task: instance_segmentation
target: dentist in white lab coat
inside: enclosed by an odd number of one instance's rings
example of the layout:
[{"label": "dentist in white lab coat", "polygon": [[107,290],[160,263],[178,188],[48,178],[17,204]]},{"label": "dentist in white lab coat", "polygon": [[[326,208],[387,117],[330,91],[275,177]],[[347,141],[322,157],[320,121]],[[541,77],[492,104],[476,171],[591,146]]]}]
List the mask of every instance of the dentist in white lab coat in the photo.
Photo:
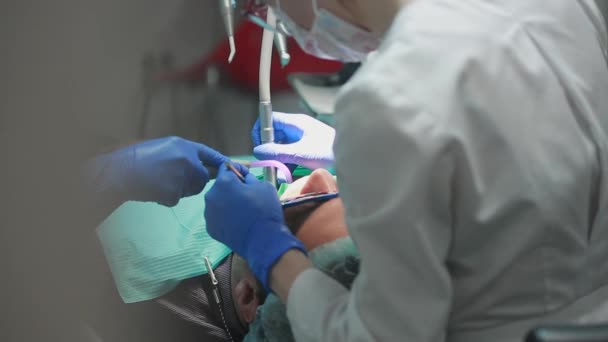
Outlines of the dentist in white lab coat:
[{"label": "dentist in white lab coat", "polygon": [[539,323],[591,322],[608,317],[608,39],[604,21],[593,1],[487,0],[316,0],[281,0],[268,2],[302,47],[317,56],[347,60],[368,59],[342,91],[336,107],[336,131],[309,117],[292,114],[275,114],[278,143],[256,146],[255,156],[315,167],[335,163],[349,230],[361,254],[361,269],[350,291],[311,266],[303,247],[285,228],[274,188],[249,176],[243,184],[230,171],[221,170],[214,188],[207,196],[206,216],[210,233],[246,258],[261,282],[284,300],[295,337],[301,341],[399,341],[432,342],[521,341],[528,330]]}]

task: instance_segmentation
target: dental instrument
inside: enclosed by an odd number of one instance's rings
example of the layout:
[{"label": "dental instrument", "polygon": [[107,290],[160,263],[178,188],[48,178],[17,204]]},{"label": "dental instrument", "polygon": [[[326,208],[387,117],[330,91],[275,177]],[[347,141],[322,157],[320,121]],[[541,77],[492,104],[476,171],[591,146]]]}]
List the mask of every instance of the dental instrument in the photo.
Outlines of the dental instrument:
[{"label": "dental instrument", "polygon": [[234,160],[234,159],[230,162],[240,164],[248,168],[253,168],[270,167],[274,168],[282,173],[287,184],[291,184],[293,182],[293,178],[289,169],[285,164],[275,160],[259,160],[255,161],[241,160]]},{"label": "dental instrument", "polygon": [[215,305],[216,309],[220,314],[221,319],[224,326],[225,331],[231,341],[234,341],[225,317],[224,312],[222,308],[222,302],[219,287],[219,282],[216,277],[209,259],[206,255],[204,258],[205,264],[209,275],[210,283],[212,291],[215,301]]},{"label": "dental instrument", "polygon": [[230,49],[230,54],[228,58],[228,62],[231,63],[236,53],[236,46],[234,36],[234,14],[235,0],[219,0],[220,11],[224,24],[229,41]]},{"label": "dental instrument", "polygon": [[[262,144],[271,143],[275,142],[273,123],[273,114],[271,101],[270,82],[273,46],[275,40],[277,21],[276,17],[271,7],[268,7],[266,11],[266,24],[264,27],[261,47],[261,51],[259,73],[259,95],[260,99],[259,108],[260,134]],[[220,0],[220,9],[230,43],[231,49],[231,53],[229,59],[231,61],[236,51],[234,39],[234,14],[235,0]],[[277,38],[277,47],[280,51],[282,64],[285,65],[289,62],[290,57],[287,51],[287,46],[284,35],[282,38]],[[276,187],[277,183],[276,170],[271,167],[264,167],[264,179],[272,184]]]},{"label": "dental instrument", "polygon": [[288,51],[287,42],[286,36],[284,34],[280,33],[277,31],[274,38],[275,47],[277,50],[280,58],[281,64],[283,68],[287,66],[289,64],[291,57]]},{"label": "dental instrument", "polygon": [[245,183],[245,179],[243,175],[235,168],[233,164],[229,162],[225,162],[225,166],[229,169],[234,173],[235,173],[237,177],[241,180],[241,182]]},{"label": "dental instrument", "polygon": [[291,173],[288,167],[284,164],[280,162],[273,160],[262,160],[250,162],[248,167],[252,168],[263,167],[270,167],[279,171],[284,175],[286,183],[291,184],[293,180]]},{"label": "dental instrument", "polygon": [[281,64],[283,68],[287,66],[291,60],[291,56],[289,53],[287,43],[287,36],[289,36],[281,22],[276,22],[277,27],[270,26],[267,22],[256,16],[252,14],[248,15],[248,19],[257,25],[265,30],[268,30],[274,32],[274,39],[275,47],[279,56]]},{"label": "dental instrument", "polygon": [[213,287],[213,292],[217,305],[221,304],[220,298],[219,291],[217,287],[219,283],[213,271],[213,269],[210,261],[208,257],[204,256],[205,265],[209,274],[211,283]]},{"label": "dental instrument", "polygon": [[302,195],[291,199],[281,200],[281,204],[283,209],[284,209],[311,202],[322,203],[330,200],[339,197],[339,192],[316,192]]}]

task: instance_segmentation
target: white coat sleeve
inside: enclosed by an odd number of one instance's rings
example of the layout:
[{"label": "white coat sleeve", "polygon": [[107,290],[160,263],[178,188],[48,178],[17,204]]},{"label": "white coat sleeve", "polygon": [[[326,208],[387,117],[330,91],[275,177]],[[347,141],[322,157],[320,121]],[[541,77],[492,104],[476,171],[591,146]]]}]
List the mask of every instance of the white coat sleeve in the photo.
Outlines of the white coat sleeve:
[{"label": "white coat sleeve", "polygon": [[436,124],[433,116],[426,113],[390,86],[368,84],[352,87],[343,96],[337,109],[341,111],[336,123],[337,133],[335,145],[336,165],[341,195],[345,203],[349,231],[361,255],[360,272],[350,292],[317,270],[308,270],[299,276],[290,291],[287,303],[288,315],[297,341],[397,341],[444,342],[452,295],[451,281],[445,264],[451,240],[450,203],[451,175],[454,169],[447,141]]}]

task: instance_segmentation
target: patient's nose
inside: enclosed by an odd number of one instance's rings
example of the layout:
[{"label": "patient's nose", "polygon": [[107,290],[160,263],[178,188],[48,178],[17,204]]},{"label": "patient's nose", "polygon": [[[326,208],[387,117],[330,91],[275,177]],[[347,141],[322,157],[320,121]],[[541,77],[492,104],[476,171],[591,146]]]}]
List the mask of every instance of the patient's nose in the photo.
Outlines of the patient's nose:
[{"label": "patient's nose", "polygon": [[337,184],[334,178],[327,170],[323,169],[318,169],[313,171],[305,184],[302,188],[301,193],[304,194],[318,192],[334,192],[338,191]]}]

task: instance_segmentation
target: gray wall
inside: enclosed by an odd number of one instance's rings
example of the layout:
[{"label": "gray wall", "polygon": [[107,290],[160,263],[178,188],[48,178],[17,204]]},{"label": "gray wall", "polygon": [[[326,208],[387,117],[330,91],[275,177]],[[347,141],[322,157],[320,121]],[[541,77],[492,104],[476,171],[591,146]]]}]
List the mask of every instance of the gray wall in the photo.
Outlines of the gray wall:
[{"label": "gray wall", "polygon": [[[249,153],[251,149],[249,131],[256,115],[256,93],[245,92],[230,84],[226,84],[210,89],[203,84],[191,85],[180,83],[157,83],[146,97],[143,62],[146,56],[170,55],[176,68],[192,64],[209,51],[225,37],[216,6],[217,1],[203,0],[116,0],[76,2],[72,0],[44,1],[25,1],[2,2],[1,18],[3,50],[0,56],[1,65],[7,69],[2,74],[5,87],[1,105],[11,112],[26,112],[39,114],[54,107],[49,103],[31,101],[25,94],[45,94],[49,101],[69,98],[69,103],[54,103],[71,109],[55,108],[61,112],[74,114],[69,124],[83,131],[98,146],[116,145],[138,139],[145,99],[148,98],[147,107],[146,138],[177,135],[209,144],[227,154]],[[281,96],[277,94],[277,101],[282,97],[287,99],[287,110],[294,102],[292,94]],[[32,117],[28,125],[42,125],[38,118]]]},{"label": "gray wall", "polygon": [[[144,86],[144,59],[151,56],[157,58],[163,54],[173,57],[175,67],[182,67],[192,63],[211,50],[224,36],[215,1],[185,0],[168,1],[154,0],[139,0],[119,1],[112,0],[99,3],[89,19],[98,28],[98,42],[101,46],[97,49],[102,56],[103,73],[92,73],[87,82],[103,84],[104,92],[97,94],[97,101],[103,103],[95,113],[82,112],[82,125],[99,137],[101,144],[106,142],[119,143],[140,138],[139,134],[143,112],[147,111],[146,138],[170,135],[178,135],[210,144],[228,153],[246,153],[249,149],[249,141],[246,132],[253,119],[255,94],[244,94],[231,87],[220,87],[211,92],[202,85],[190,86],[178,83],[157,83],[150,87]],[[73,43],[75,47],[86,45],[91,36],[74,33]],[[225,139],[224,127],[232,127],[234,132],[232,139]]]},{"label": "gray wall", "polygon": [[[0,315],[0,341],[83,341],[83,320],[96,315],[105,308],[99,306],[99,291],[109,276],[94,232],[97,221],[81,182],[81,158],[105,146],[136,139],[142,103],[141,62],[145,53],[169,51],[179,65],[187,65],[214,46],[222,36],[212,0],[52,0],[2,0],[0,4],[0,197],[0,268],[2,272],[0,287],[3,309]],[[214,145],[227,154],[249,152],[249,127],[255,115],[255,94],[247,96],[229,86],[212,97],[217,104],[212,112],[205,103],[209,97],[203,88],[184,88],[178,90],[180,123],[175,127],[167,103],[167,90],[155,94],[147,133],[149,137],[170,134],[179,134]],[[203,118],[214,113],[218,122],[213,125]]]}]

